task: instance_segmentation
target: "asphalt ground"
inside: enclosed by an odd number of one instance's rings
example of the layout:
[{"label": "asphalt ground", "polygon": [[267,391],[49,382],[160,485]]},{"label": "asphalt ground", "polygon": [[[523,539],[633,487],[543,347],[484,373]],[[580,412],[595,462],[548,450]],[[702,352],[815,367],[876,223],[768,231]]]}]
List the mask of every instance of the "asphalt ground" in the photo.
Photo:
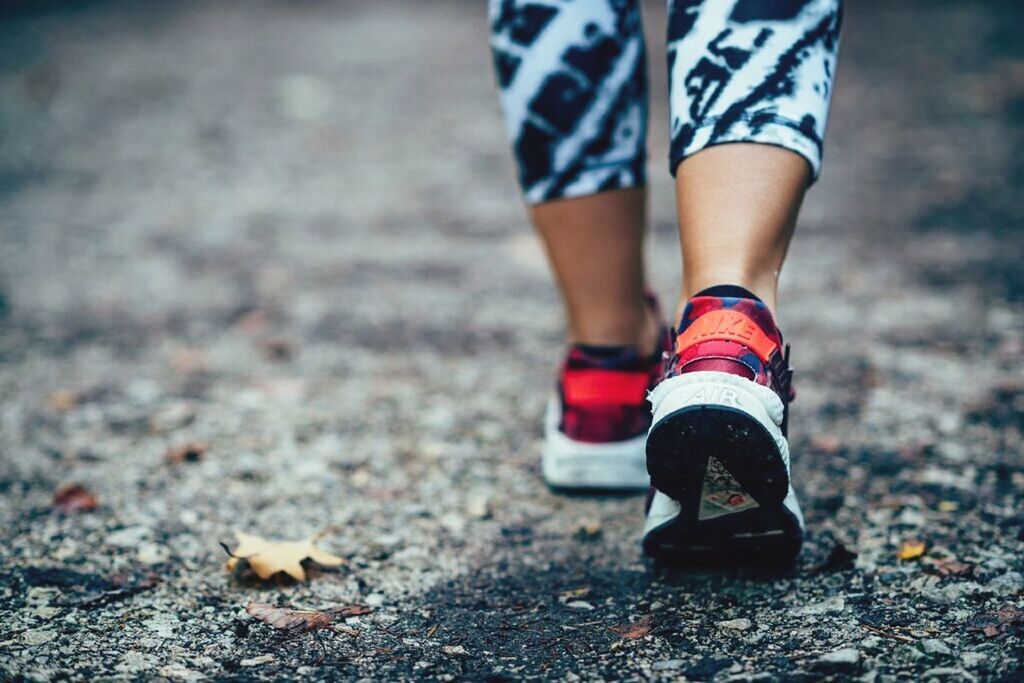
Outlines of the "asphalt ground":
[{"label": "asphalt ground", "polygon": [[[538,474],[540,419],[563,341],[559,305],[515,189],[487,54],[482,2],[68,2],[14,3],[0,21],[0,671],[10,680],[219,679],[715,679],[1013,680],[1023,676],[1024,388],[1022,137],[1024,118],[1024,8],[1017,2],[849,2],[823,177],[808,196],[781,289],[781,324],[793,348],[798,396],[791,415],[795,481],[806,511],[810,535],[795,567],[769,572],[655,566],[640,557],[641,498],[565,497],[548,492]],[[346,559],[343,567],[313,571],[306,583],[264,582],[223,570],[234,529],[289,540],[321,532],[320,546]],[[656,87],[652,107],[652,282],[666,300],[677,295],[678,251],[666,157],[665,93]],[[248,617],[248,601],[315,609],[362,603],[373,611],[343,622],[360,633],[288,636]],[[95,495],[98,508],[66,515],[53,510],[56,490],[75,481]],[[652,3],[647,14],[655,86],[663,83],[663,8]],[[202,455],[171,464],[166,451],[194,442],[207,445]],[[924,554],[900,560],[901,547],[919,539]]]}]

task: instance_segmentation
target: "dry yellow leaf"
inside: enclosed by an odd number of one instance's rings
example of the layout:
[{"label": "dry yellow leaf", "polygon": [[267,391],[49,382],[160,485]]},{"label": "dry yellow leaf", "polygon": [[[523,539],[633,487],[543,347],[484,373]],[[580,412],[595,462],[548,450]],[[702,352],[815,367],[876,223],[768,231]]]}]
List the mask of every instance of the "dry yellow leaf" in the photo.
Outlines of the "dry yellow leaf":
[{"label": "dry yellow leaf", "polygon": [[76,407],[82,398],[77,392],[67,389],[59,389],[50,393],[46,398],[47,405],[53,410],[59,412],[66,412]]},{"label": "dry yellow leaf", "polygon": [[301,562],[309,558],[323,567],[338,566],[344,563],[344,559],[319,549],[314,545],[319,535],[314,535],[300,541],[282,541],[270,540],[236,530],[238,545],[231,553],[232,557],[226,563],[226,570],[234,571],[240,559],[247,561],[253,572],[260,578],[265,580],[277,573],[281,572],[299,581],[306,580],[306,574]]},{"label": "dry yellow leaf", "polygon": [[908,560],[917,558],[923,555],[925,551],[925,544],[923,541],[915,540],[908,540],[903,542],[897,554],[898,558],[901,560]]},{"label": "dry yellow leaf", "polygon": [[589,586],[586,586],[564,591],[558,594],[559,599],[564,602],[569,600],[581,598],[585,597],[591,592],[591,588]]}]

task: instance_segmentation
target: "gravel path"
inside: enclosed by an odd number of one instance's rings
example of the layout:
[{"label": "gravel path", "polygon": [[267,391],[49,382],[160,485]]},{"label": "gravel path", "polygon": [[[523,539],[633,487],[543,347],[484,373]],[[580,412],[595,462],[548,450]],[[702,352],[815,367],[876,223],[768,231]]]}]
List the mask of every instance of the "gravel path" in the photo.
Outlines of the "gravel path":
[{"label": "gravel path", "polygon": [[[640,498],[565,498],[548,493],[538,475],[539,420],[560,346],[560,310],[515,192],[485,48],[483,2],[261,2],[23,2],[0,23],[0,679],[233,678],[716,679],[1012,680],[1024,676],[1024,268],[1024,155],[1024,9],[1019,2],[851,1],[824,177],[809,197],[784,281],[782,323],[794,348],[799,396],[792,415],[796,482],[806,505],[810,536],[796,568],[771,574],[654,567],[639,556]],[[321,546],[347,559],[345,567],[314,572],[309,583],[262,582],[225,572],[222,547],[236,530],[293,540],[322,531]],[[673,296],[678,264],[666,151],[664,92],[653,105],[652,279],[665,297]],[[361,634],[287,637],[245,615],[250,600],[316,609],[359,603],[373,611],[344,622]],[[56,489],[74,481],[96,494],[97,509],[60,515],[52,509]],[[662,84],[662,8],[649,10],[654,85]],[[208,447],[195,461],[167,462],[166,451],[194,442]],[[924,555],[901,561],[898,550],[913,538],[926,542]]]}]

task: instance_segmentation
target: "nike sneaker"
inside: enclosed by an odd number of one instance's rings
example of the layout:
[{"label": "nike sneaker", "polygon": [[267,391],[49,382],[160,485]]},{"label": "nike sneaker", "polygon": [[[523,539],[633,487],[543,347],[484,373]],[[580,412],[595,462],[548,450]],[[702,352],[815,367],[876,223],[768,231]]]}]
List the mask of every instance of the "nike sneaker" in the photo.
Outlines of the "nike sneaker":
[{"label": "nike sneaker", "polygon": [[651,480],[643,542],[645,553],[666,560],[703,559],[739,563],[789,561],[797,555],[803,539],[803,519],[790,480],[790,457],[787,438],[788,405],[794,396],[788,350],[767,306],[748,291],[731,285],[708,289],[688,301],[672,340],[672,353],[665,363],[663,375],[650,395],[653,417],[646,448],[647,467]]},{"label": "nike sneaker", "polygon": [[[645,445],[651,421],[651,409],[646,396],[659,378],[664,353],[670,342],[668,326],[661,326],[659,348],[651,355],[644,354],[634,347],[595,346],[578,344],[570,347],[559,373],[556,393],[549,399],[545,418],[542,454],[542,471],[545,480],[552,488],[570,490],[645,490],[649,485],[645,456]],[[663,320],[652,296],[647,300],[658,321]]]}]

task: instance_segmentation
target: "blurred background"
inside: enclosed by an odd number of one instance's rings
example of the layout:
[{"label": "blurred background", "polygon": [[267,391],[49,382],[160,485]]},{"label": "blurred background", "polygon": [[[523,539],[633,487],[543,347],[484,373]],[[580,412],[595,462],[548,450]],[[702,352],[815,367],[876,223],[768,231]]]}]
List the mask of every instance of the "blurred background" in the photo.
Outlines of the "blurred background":
[{"label": "blurred background", "polygon": [[[561,343],[561,309],[518,197],[490,68],[485,2],[173,1],[4,2],[0,15],[0,524],[14,660],[44,672],[64,665],[95,672],[203,671],[225,676],[268,647],[262,639],[230,634],[238,605],[261,594],[219,573],[220,541],[235,528],[291,538],[331,527],[333,548],[350,559],[350,570],[288,593],[290,601],[370,600],[377,609],[366,636],[376,648],[337,641],[354,672],[484,675],[501,654],[506,671],[635,675],[664,660],[699,677],[725,670],[798,672],[822,652],[854,643],[860,667],[917,673],[943,665],[996,676],[1019,668],[1020,625],[1000,630],[998,646],[970,623],[1019,598],[1024,526],[1023,230],[1024,132],[1024,5],[1017,1],[858,0],[849,3],[822,179],[809,194],[782,285],[781,318],[797,367],[796,469],[812,532],[799,572],[772,584],[650,576],[639,562],[640,501],[560,499],[546,492],[537,475],[539,421]],[[663,2],[646,2],[651,77],[652,281],[666,300],[677,296],[679,259],[667,151]],[[35,587],[65,591],[26,569],[40,566],[105,577],[146,567],[162,578],[134,602],[144,616],[127,618],[121,603],[71,611],[58,627],[39,615],[26,598]],[[542,643],[577,622],[627,620],[638,611],[666,611],[666,638],[608,661],[608,629],[583,628],[573,649],[552,654]],[[974,588],[942,592],[969,579],[924,566],[900,570],[892,545],[918,535],[971,568]],[[724,658],[692,640],[697,625],[741,617],[778,629],[756,641],[735,640]],[[88,516],[53,517],[54,490],[81,481],[101,502]],[[846,595],[826,628],[788,617],[777,600],[819,601]],[[594,588],[593,608],[583,618],[550,596],[581,586]],[[414,646],[379,634],[393,620],[409,633],[441,623],[441,630]],[[207,448],[198,462],[172,468],[164,455],[194,441]],[[535,628],[503,634],[539,596],[548,596]],[[100,657],[74,624],[87,622],[116,657]],[[863,644],[865,622],[907,637]],[[464,643],[468,657],[438,655],[440,643]],[[939,639],[946,654],[923,653],[924,638]],[[294,666],[295,651],[266,666]],[[54,660],[56,643],[74,658]]]}]

